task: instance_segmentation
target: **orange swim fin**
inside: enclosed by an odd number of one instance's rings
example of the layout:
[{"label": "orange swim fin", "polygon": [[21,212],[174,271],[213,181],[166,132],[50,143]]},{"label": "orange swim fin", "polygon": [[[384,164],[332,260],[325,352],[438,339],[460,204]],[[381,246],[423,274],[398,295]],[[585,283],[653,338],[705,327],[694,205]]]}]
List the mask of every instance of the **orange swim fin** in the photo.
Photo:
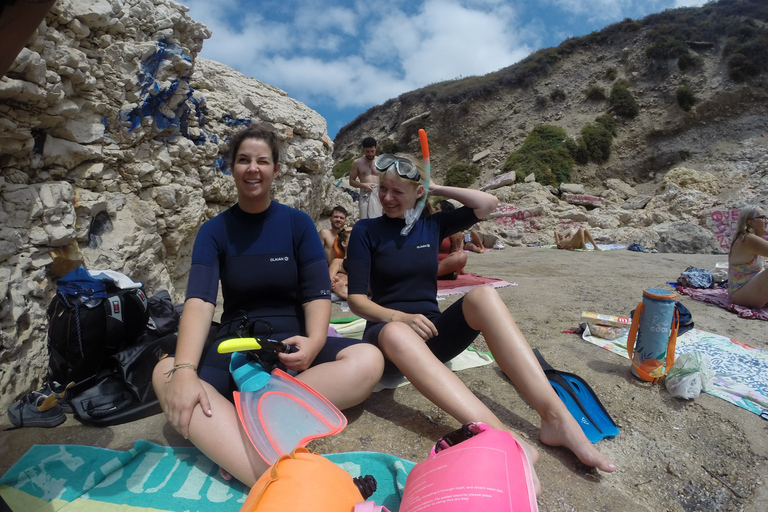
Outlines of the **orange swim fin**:
[{"label": "orange swim fin", "polygon": [[298,446],[306,446],[311,440],[336,434],[343,430],[347,424],[345,416],[326,398],[306,384],[298,380],[279,369],[275,369],[271,374],[266,384],[258,390],[235,392],[234,399],[238,414],[249,438],[259,454],[269,465],[273,465],[280,456],[291,453]]}]

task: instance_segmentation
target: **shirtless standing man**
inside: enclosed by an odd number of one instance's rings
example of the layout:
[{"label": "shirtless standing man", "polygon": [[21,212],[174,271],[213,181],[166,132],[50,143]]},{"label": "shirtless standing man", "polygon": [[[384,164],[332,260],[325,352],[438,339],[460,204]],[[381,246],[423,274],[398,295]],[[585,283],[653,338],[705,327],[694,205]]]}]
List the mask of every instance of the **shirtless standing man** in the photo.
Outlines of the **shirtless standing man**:
[{"label": "shirtless standing man", "polygon": [[367,137],[363,139],[362,144],[364,151],[364,155],[353,162],[349,178],[350,186],[361,189],[359,203],[360,215],[360,219],[373,218],[378,217],[382,215],[382,208],[378,196],[379,171],[375,168],[374,163],[376,156],[376,140],[372,137]]},{"label": "shirtless standing man", "polygon": [[[343,257],[342,247],[338,247],[337,237],[339,233],[344,227],[346,223],[347,213],[346,209],[337,205],[332,209],[330,220],[331,227],[323,229],[319,233],[329,265],[336,257]],[[336,255],[341,252],[342,256]]]}]

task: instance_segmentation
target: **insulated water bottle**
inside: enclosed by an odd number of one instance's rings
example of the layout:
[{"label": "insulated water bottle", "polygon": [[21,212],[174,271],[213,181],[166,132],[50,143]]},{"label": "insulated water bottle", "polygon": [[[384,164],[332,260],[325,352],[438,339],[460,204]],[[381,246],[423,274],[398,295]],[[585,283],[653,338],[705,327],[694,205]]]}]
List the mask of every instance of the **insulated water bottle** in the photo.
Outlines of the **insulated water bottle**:
[{"label": "insulated water bottle", "polygon": [[677,295],[673,292],[656,288],[648,288],[643,291],[643,300],[636,309],[632,321],[627,343],[627,349],[632,365],[631,370],[634,375],[646,381],[656,382],[674,365],[675,346],[678,327],[677,315],[675,305]]}]

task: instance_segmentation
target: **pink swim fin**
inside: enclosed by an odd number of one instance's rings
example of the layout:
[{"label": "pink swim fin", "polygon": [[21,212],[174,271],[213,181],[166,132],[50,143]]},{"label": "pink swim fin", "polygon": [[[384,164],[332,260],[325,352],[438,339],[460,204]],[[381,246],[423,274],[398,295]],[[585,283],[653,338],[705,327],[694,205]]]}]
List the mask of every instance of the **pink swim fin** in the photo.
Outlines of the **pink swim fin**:
[{"label": "pink swim fin", "polygon": [[269,465],[273,465],[281,455],[289,454],[298,446],[305,446],[314,439],[336,434],[343,430],[347,424],[345,416],[328,400],[309,386],[276,368],[271,374],[267,383],[258,390],[235,392],[234,399],[238,414],[249,438],[259,454]]}]

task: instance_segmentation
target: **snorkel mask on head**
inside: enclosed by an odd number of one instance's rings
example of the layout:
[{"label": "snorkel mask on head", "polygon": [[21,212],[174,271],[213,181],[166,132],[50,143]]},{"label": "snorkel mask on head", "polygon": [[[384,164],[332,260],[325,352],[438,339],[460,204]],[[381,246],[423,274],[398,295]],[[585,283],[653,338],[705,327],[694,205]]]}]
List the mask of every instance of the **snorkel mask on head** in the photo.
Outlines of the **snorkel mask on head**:
[{"label": "snorkel mask on head", "polygon": [[419,134],[422,150],[424,166],[426,172],[426,176],[422,183],[418,167],[411,160],[389,154],[382,154],[375,161],[375,167],[381,172],[385,172],[394,166],[395,170],[400,177],[424,184],[424,192],[421,198],[417,202],[414,208],[410,209],[405,212],[405,224],[400,234],[404,236],[408,235],[414,224],[419,218],[425,206],[430,182],[430,172],[429,151],[426,133],[423,129],[419,129]]}]

